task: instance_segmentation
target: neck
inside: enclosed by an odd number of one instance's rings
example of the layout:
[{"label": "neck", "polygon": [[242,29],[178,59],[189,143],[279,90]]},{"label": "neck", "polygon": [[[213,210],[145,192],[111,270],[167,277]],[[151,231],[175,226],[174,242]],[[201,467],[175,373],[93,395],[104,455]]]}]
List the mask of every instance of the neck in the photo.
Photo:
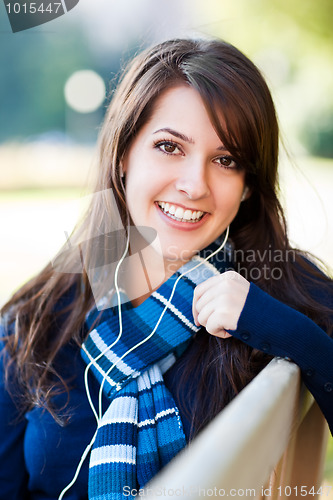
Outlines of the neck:
[{"label": "neck", "polygon": [[[151,233],[148,228],[131,228],[129,252],[129,257],[125,259],[121,267],[121,273],[119,273],[119,287],[125,290],[126,295],[134,307],[136,307],[143,303],[146,299],[175,273],[178,269],[191,260],[192,256],[185,260],[170,260],[163,258],[155,232]],[[143,233],[142,229],[148,231],[147,234]]]},{"label": "neck", "polygon": [[132,255],[132,272],[127,273],[131,278],[124,287],[133,307],[137,307],[141,304],[156,290],[174,274],[185,262],[179,261],[168,261],[162,258],[152,247],[148,247],[145,251],[140,254]]}]

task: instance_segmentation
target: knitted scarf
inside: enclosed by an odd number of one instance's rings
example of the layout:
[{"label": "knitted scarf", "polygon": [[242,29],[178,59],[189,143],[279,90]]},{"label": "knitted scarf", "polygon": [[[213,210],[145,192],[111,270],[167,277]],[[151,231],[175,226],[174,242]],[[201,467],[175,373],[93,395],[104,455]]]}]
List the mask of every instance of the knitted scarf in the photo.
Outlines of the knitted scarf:
[{"label": "knitted scarf", "polygon": [[[138,307],[134,308],[129,303],[122,307],[122,318],[123,332],[121,338],[110,350],[105,350],[117,339],[119,331],[118,308],[109,308],[100,313],[95,309],[87,317],[88,328],[97,323],[82,347],[82,356],[87,364],[91,362],[91,371],[98,381],[103,384],[103,391],[111,403],[99,421],[96,438],[90,455],[89,474],[89,499],[97,500],[123,500],[124,494],[131,497],[130,491],[142,487],[186,445],[186,441],[178,409],[163,380],[163,374],[184,351],[188,345],[191,338],[199,329],[193,322],[192,309],[193,292],[196,285],[212,276],[224,271],[226,267],[226,255],[224,250],[206,262],[199,254],[181,268],[156,291]],[[177,284],[172,300],[154,334],[147,342],[137,346],[122,359],[123,355],[151,334],[169,299],[176,279],[186,271],[186,276],[181,278]],[[217,248],[217,243],[212,243],[205,254],[206,257]],[[203,262],[200,267],[193,269],[199,262]],[[93,360],[106,351],[98,360]]]}]

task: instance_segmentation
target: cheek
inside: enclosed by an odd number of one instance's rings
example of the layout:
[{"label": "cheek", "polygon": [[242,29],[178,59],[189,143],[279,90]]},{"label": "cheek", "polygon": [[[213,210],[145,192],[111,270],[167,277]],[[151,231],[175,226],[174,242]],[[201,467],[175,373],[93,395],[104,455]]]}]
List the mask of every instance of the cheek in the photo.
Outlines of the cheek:
[{"label": "cheek", "polygon": [[137,203],[150,202],[163,198],[167,189],[172,185],[172,180],[169,174],[166,170],[158,169],[156,165],[155,168],[148,168],[147,164],[141,169],[129,170],[126,176],[126,197],[131,198],[132,203]]},{"label": "cheek", "polygon": [[127,179],[130,183],[138,185],[143,185],[150,181],[154,179],[157,175],[158,166],[154,157],[151,153],[148,153],[139,148],[135,148],[130,154],[125,164],[124,165]]},{"label": "cheek", "polygon": [[240,205],[240,202],[244,187],[244,183],[240,182],[234,183],[224,183],[220,188],[215,190],[214,197],[216,201],[216,210],[222,214],[226,215],[227,211],[228,212],[236,214]]},{"label": "cheek", "polygon": [[155,201],[159,198],[161,198],[160,194],[163,189],[159,178],[156,178],[150,175],[146,175],[146,171],[138,172],[140,171],[129,171],[126,180],[125,186],[127,206],[134,222],[143,224],[143,217],[148,217],[152,210]]}]

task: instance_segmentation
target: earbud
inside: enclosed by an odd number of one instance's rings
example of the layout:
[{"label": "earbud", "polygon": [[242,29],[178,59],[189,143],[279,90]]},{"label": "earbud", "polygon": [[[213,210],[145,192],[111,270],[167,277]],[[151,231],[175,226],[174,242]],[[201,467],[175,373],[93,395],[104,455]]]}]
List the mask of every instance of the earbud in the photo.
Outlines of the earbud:
[{"label": "earbud", "polygon": [[249,188],[247,187],[245,187],[243,191],[242,197],[241,198],[241,202],[243,202],[246,198],[249,191]]}]

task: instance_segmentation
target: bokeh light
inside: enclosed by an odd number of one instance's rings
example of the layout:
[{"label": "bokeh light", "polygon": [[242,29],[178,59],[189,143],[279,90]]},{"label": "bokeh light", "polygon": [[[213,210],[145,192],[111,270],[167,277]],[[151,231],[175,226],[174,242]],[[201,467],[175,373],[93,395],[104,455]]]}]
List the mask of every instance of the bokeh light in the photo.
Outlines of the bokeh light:
[{"label": "bokeh light", "polygon": [[67,81],[64,88],[64,92],[66,103],[74,110],[80,113],[89,113],[98,109],[102,104],[105,98],[106,89],[103,79],[95,72],[91,70],[82,70],[73,73]]}]

